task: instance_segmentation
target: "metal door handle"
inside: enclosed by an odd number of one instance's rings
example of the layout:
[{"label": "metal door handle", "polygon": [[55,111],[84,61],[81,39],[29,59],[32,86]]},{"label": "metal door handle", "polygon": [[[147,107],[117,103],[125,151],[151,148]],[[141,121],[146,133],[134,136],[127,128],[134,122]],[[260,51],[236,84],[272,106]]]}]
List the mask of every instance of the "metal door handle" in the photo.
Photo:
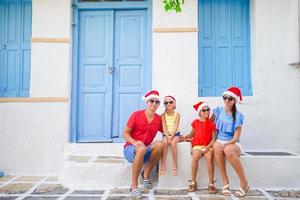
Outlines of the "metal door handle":
[{"label": "metal door handle", "polygon": [[107,65],[107,69],[110,74],[112,74],[114,70],[114,67],[108,66]]}]

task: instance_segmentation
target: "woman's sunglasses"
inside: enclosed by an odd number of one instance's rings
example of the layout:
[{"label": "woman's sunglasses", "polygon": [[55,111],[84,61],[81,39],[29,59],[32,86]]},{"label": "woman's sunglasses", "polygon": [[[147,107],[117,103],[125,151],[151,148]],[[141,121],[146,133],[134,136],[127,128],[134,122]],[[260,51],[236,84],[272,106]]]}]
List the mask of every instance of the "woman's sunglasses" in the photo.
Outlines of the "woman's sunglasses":
[{"label": "woman's sunglasses", "polygon": [[208,109],[203,109],[200,111],[205,112],[209,112],[210,110],[210,108],[206,108]]},{"label": "woman's sunglasses", "polygon": [[164,102],[164,105],[173,104],[175,102],[171,101],[167,102],[168,101]]},{"label": "woman's sunglasses", "polygon": [[160,104],[160,101],[158,100],[150,99],[149,101],[152,105],[154,103],[158,105]]},{"label": "woman's sunglasses", "polygon": [[230,101],[232,101],[234,98],[230,96],[223,96],[223,99],[224,101],[228,99]]}]

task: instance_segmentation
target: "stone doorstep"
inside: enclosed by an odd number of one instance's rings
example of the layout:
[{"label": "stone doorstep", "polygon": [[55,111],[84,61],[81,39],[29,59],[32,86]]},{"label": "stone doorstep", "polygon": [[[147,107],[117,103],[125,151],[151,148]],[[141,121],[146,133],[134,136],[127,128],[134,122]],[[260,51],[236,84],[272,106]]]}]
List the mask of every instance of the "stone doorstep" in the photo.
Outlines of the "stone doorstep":
[{"label": "stone doorstep", "polygon": [[22,176],[13,181],[16,182],[37,182],[43,179],[44,178],[46,177],[42,176]]}]

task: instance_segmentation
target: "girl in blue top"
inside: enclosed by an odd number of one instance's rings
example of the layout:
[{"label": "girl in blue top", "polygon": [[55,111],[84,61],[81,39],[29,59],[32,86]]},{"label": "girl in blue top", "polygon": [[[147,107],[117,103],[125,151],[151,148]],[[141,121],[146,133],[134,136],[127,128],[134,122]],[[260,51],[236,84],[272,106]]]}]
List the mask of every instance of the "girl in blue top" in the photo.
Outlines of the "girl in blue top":
[{"label": "girl in blue top", "polygon": [[218,107],[214,109],[211,118],[211,120],[215,122],[217,131],[217,137],[213,147],[214,149],[214,155],[217,167],[219,168],[223,183],[222,194],[226,196],[230,196],[231,194],[229,187],[229,181],[228,176],[226,171],[226,167],[225,158],[228,160],[237,174],[240,180],[240,187],[238,191],[234,195],[238,197],[244,197],[249,189],[248,181],[246,177],[244,171],[243,167],[239,158],[241,154],[241,146],[239,142],[239,139],[244,118],[244,115],[236,110],[236,102],[240,103],[242,101],[242,97],[240,89],[236,87],[232,87],[223,92],[224,107]]}]

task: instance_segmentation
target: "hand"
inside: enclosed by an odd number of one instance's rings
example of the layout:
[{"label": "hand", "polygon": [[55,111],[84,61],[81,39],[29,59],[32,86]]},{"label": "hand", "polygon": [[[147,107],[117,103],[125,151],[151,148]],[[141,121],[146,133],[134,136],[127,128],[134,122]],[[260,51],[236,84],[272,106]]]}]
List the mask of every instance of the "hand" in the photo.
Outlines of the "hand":
[{"label": "hand", "polygon": [[134,145],[137,149],[138,148],[146,145],[141,141],[139,140],[135,142]]},{"label": "hand", "polygon": [[179,140],[180,138],[180,142],[187,140],[186,139],[184,135],[180,135]]}]

